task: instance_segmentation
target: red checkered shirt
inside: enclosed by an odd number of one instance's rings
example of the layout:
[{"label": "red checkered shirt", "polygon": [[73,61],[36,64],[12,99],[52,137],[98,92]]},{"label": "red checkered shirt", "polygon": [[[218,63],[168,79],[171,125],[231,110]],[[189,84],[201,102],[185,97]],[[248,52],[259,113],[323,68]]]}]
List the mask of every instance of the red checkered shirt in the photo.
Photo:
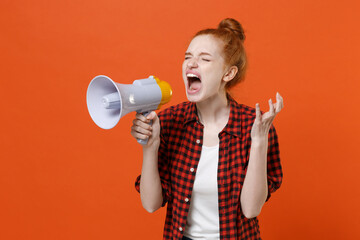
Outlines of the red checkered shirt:
[{"label": "red checkered shirt", "polygon": [[[165,109],[158,114],[161,126],[161,142],[159,147],[158,164],[162,187],[163,197],[163,206],[167,205],[167,212],[163,235],[164,239],[174,239],[181,240],[186,224],[192,194],[192,190],[203,142],[203,126],[199,121],[195,103],[187,102]],[[251,142],[251,130],[255,117],[255,109],[238,103],[230,99],[230,113],[228,124],[219,134],[219,158],[217,179],[218,185],[218,195],[220,234],[220,239],[260,239],[259,223],[257,218],[247,219],[242,213],[240,201],[240,195],[246,173],[249,157]],[[281,186],[282,179],[282,172],[279,155],[279,147],[275,129],[273,125],[269,131],[267,163],[268,195],[266,202],[272,193]],[[136,190],[140,191],[140,175],[135,182]]]}]

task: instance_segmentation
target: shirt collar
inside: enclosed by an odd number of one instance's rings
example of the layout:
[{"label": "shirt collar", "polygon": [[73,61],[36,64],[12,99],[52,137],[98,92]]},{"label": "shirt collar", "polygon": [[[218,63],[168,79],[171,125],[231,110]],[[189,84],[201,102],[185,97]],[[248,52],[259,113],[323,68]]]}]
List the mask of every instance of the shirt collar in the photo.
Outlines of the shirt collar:
[{"label": "shirt collar", "polygon": [[230,97],[229,99],[230,111],[229,119],[227,124],[223,130],[221,130],[237,137],[240,137],[241,135],[241,105],[238,104],[234,99]]},{"label": "shirt collar", "polygon": [[199,122],[199,117],[198,119],[196,104],[193,102],[189,102],[189,103],[186,108],[184,113],[185,115],[184,121],[184,125],[192,121],[196,121]]},{"label": "shirt collar", "polygon": [[[230,113],[228,122],[224,129],[222,131],[226,132],[237,137],[240,137],[241,133],[241,105],[240,105],[232,98],[230,98],[229,101],[230,109]],[[198,117],[197,112],[196,104],[193,102],[189,102],[185,111],[184,126],[188,123],[193,121],[200,122]]]}]

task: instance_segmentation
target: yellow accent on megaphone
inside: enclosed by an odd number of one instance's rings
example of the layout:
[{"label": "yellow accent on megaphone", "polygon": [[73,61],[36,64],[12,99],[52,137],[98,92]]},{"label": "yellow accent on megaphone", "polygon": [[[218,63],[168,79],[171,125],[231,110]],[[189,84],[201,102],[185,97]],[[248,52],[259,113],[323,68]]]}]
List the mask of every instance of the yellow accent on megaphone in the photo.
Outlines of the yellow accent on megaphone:
[{"label": "yellow accent on megaphone", "polygon": [[157,83],[160,88],[162,94],[162,98],[159,105],[158,106],[157,110],[161,108],[162,106],[163,105],[167,103],[171,100],[172,96],[172,89],[169,83],[162,81],[158,78],[154,76],[153,76]]}]

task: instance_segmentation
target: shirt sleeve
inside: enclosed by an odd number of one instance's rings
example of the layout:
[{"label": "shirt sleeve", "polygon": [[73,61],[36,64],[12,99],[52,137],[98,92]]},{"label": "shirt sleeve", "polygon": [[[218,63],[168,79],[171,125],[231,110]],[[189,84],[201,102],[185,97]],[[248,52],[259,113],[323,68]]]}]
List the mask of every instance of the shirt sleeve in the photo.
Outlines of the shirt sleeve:
[{"label": "shirt sleeve", "polygon": [[275,192],[281,185],[283,176],[282,169],[280,161],[280,153],[279,149],[278,138],[274,126],[271,126],[269,133],[268,142],[267,164],[267,169],[268,191],[268,195],[266,201],[268,201],[271,196],[271,194]]},{"label": "shirt sleeve", "polygon": [[[166,206],[164,205],[169,201],[171,194],[170,182],[169,163],[168,139],[167,134],[166,127],[168,124],[171,117],[169,114],[165,113],[159,113],[158,118],[159,116],[161,126],[160,139],[160,144],[158,152],[158,166],[159,172],[162,188],[163,201],[162,206]],[[136,190],[140,193],[140,183],[141,175],[139,175],[136,180],[135,182],[135,186]]]}]

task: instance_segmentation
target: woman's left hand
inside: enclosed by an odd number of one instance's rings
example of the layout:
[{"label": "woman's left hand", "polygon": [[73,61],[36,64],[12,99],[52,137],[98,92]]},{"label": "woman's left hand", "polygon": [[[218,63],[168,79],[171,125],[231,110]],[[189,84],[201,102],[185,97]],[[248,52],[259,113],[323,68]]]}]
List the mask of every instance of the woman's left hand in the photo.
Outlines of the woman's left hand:
[{"label": "woman's left hand", "polygon": [[283,107],[283,99],[278,92],[276,95],[276,103],[273,103],[271,99],[269,101],[269,107],[270,107],[269,111],[263,114],[261,114],[260,108],[258,102],[256,105],[256,117],[251,130],[251,136],[252,140],[267,140],[269,131],[273,121],[276,115],[280,112]]}]

